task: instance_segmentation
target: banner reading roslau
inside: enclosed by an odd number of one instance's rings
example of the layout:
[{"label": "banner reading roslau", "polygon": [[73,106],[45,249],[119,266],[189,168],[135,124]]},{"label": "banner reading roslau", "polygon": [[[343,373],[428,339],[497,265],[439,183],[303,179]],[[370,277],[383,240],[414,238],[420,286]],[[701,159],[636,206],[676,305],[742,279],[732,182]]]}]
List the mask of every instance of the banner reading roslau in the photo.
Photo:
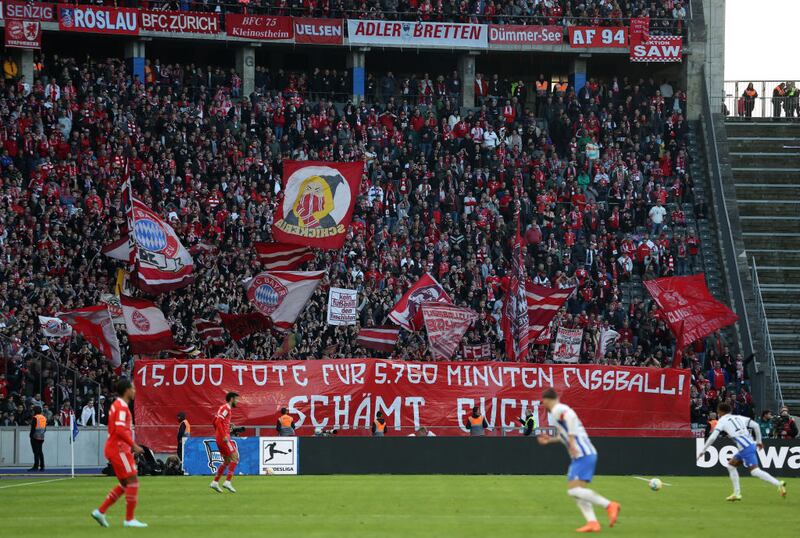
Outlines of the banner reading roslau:
[{"label": "banner reading roslau", "polygon": [[542,391],[551,385],[561,393],[563,400],[576,410],[592,436],[689,436],[689,374],[686,370],[618,367],[594,365],[538,365],[523,363],[474,362],[440,362],[428,363],[366,359],[346,359],[311,361],[235,361],[220,359],[198,360],[137,360],[133,375],[137,388],[137,434],[142,443],[159,451],[174,449],[174,417],[179,411],[192,412],[194,436],[212,435],[212,416],[227,391],[234,390],[242,395],[232,420],[238,425],[262,426],[275,424],[281,407],[288,407],[296,420],[299,435],[311,435],[315,427],[339,429],[340,435],[367,435],[375,413],[381,410],[387,418],[389,434],[422,426],[448,427],[451,434],[457,432],[473,406],[479,405],[492,428],[517,428],[517,419],[531,408],[538,416],[540,425],[548,422],[538,400]]}]

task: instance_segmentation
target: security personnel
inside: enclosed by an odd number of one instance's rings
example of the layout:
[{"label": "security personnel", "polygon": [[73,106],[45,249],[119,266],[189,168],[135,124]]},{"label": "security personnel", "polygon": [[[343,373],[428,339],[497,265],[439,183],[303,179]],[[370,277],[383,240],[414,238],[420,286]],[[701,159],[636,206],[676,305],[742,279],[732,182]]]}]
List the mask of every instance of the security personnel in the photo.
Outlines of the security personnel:
[{"label": "security personnel", "polygon": [[528,408],[525,419],[520,418],[520,423],[524,426],[523,436],[530,436],[536,427],[536,418],[532,410]]},{"label": "security personnel", "polygon": [[378,411],[371,427],[372,436],[377,437],[381,437],[385,436],[386,422],[382,412]]},{"label": "security personnel", "polygon": [[539,79],[535,82],[537,97],[542,98],[546,98],[548,94],[549,86],[548,82],[544,75],[545,74],[540,74]]},{"label": "security personnel", "polygon": [[184,412],[180,412],[176,415],[179,422],[179,429],[177,435],[177,454],[178,458],[182,461],[183,439],[190,437],[191,429],[189,421],[187,420]]},{"label": "security personnel", "polygon": [[773,118],[779,119],[781,115],[781,111],[786,94],[785,87],[786,89],[786,85],[783,81],[779,85],[774,88],[773,93],[772,101],[773,109]]},{"label": "security personnel", "polygon": [[295,436],[295,422],[293,418],[288,414],[288,409],[284,407],[285,408],[281,408],[281,415],[277,422],[276,430],[280,436]]},{"label": "security personnel", "polygon": [[46,469],[44,461],[43,448],[45,437],[47,421],[43,414],[40,405],[33,408],[34,415],[32,419],[30,435],[30,442],[34,457],[33,467],[27,471],[32,472],[38,470],[42,472]]},{"label": "security personnel", "polygon": [[560,96],[564,97],[566,95],[568,88],[568,83],[562,80],[557,83],[553,84],[552,89],[553,87],[553,92],[556,96]]},{"label": "security personnel", "polygon": [[465,424],[470,433],[470,436],[484,436],[488,424],[484,417],[480,414],[480,410],[478,406],[474,406],[472,410],[472,414],[466,419]]}]

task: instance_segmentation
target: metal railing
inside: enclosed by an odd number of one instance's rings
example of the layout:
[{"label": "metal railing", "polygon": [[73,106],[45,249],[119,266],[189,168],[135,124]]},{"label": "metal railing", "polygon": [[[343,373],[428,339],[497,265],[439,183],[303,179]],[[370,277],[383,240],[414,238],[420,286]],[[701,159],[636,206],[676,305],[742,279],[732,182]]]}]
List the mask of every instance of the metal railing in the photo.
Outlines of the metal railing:
[{"label": "metal railing", "polygon": [[[751,274],[753,282],[753,289],[758,317],[759,328],[759,332],[762,336],[760,340],[759,356],[768,363],[765,374],[772,385],[772,395],[773,401],[782,407],[784,402],[772,345],[768,319],[762,296],[758,274],[758,270],[755,257],[752,257]],[[770,406],[773,408],[779,407],[777,406]]]},{"label": "metal railing", "polygon": [[[707,79],[703,71],[703,82],[702,117],[704,125],[703,131],[707,156],[711,170],[711,191],[720,232],[722,237],[720,246],[727,268],[727,276],[733,304],[740,319],[738,325],[738,332],[741,343],[741,348],[745,357],[753,354],[753,346],[750,325],[742,280],[738,266],[734,239],[727,205],[724,192],[722,169],[719,157],[719,150],[717,142],[717,135],[714,119],[722,113],[717,109],[716,113],[709,93]],[[759,373],[756,360],[754,361],[755,373]]]},{"label": "metal railing", "polygon": [[[796,79],[789,79],[781,81],[764,80],[748,81],[724,81],[723,96],[711,96],[715,105],[711,110],[718,110],[730,118],[748,119],[753,118],[764,118],[800,121],[800,94],[793,96],[773,97],[774,90],[781,82],[794,84],[796,88],[800,86],[800,82]],[[751,98],[746,98],[744,94],[750,83],[758,96]]]}]

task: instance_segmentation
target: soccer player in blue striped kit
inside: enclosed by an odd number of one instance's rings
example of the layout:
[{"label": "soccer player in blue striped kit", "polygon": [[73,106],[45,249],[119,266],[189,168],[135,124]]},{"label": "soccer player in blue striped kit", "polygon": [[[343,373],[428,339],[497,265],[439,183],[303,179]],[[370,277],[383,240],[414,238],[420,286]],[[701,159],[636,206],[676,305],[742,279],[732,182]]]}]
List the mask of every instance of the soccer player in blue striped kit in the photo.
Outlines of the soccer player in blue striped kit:
[{"label": "soccer player in blue striped kit", "polygon": [[598,505],[606,509],[609,519],[609,526],[613,527],[617,520],[621,506],[618,502],[611,501],[586,487],[593,479],[597,461],[597,451],[593,445],[583,425],[574,410],[559,401],[557,392],[553,388],[549,388],[542,394],[542,404],[548,411],[549,424],[555,427],[558,435],[554,438],[547,434],[537,435],[538,444],[545,445],[559,442],[565,445],[572,460],[568,470],[568,495],[574,498],[587,523],[575,531],[583,533],[600,532],[601,527],[595,515],[593,505]]},{"label": "soccer player in blue striped kit", "polygon": [[[739,476],[737,467],[743,463],[753,476],[760,479],[776,487],[780,496],[786,498],[786,481],[780,481],[758,467],[758,461],[757,448],[763,448],[760,428],[758,424],[748,417],[732,414],[731,405],[722,401],[717,408],[719,418],[715,428],[707,440],[697,459],[702,458],[706,451],[715,441],[722,432],[734,441],[740,449],[725,466],[728,470],[733,487],[733,493],[725,499],[732,502],[742,501]],[[751,430],[755,438],[751,437]]]}]

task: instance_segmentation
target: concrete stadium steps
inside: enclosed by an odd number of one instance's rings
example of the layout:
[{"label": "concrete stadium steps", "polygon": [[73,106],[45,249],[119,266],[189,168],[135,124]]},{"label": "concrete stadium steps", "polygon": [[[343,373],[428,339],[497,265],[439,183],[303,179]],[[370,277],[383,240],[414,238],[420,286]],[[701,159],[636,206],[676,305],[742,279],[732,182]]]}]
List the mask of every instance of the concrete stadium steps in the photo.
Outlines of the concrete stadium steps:
[{"label": "concrete stadium steps", "polygon": [[770,337],[782,390],[785,401],[800,404],[800,124],[771,122],[731,122],[726,125],[730,154],[730,163],[733,174],[743,239],[749,262],[755,257],[769,327]]}]

